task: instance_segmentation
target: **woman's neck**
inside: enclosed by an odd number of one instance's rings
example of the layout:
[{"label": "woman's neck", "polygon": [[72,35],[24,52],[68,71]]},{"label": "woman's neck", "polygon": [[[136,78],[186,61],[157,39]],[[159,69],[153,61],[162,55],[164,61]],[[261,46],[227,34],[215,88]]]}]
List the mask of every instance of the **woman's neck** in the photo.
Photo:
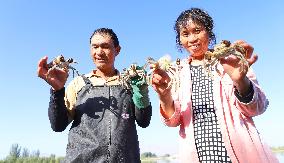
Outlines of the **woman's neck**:
[{"label": "woman's neck", "polygon": [[191,65],[203,65],[204,63],[204,55],[200,56],[191,56],[192,61],[191,59]]},{"label": "woman's neck", "polygon": [[204,60],[197,60],[193,59],[191,62],[191,65],[195,66],[202,65],[204,64]]}]

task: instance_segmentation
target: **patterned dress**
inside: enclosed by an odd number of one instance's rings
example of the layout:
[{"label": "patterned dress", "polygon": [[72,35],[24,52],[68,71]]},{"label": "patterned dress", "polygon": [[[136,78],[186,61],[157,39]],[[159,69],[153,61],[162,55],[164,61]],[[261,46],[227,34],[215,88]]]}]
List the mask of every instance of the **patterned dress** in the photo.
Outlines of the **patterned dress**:
[{"label": "patterned dress", "polygon": [[194,131],[195,143],[198,155],[199,161],[203,163],[214,162],[224,162],[229,163],[231,162],[230,158],[227,153],[222,137],[221,131],[219,125],[217,121],[217,117],[215,113],[212,86],[212,80],[210,76],[204,71],[203,66],[199,65],[200,66],[194,66],[190,65],[192,84],[192,101],[193,117]]}]

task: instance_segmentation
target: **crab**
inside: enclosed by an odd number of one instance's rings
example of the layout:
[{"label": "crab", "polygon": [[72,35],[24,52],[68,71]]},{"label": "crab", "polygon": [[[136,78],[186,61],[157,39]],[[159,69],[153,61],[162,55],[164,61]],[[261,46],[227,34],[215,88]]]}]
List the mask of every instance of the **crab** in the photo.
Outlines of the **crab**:
[{"label": "crab", "polygon": [[176,62],[171,62],[171,59],[169,55],[166,55],[162,57],[156,61],[156,60],[151,57],[148,57],[145,66],[144,64],[144,68],[145,70],[147,66],[151,65],[151,69],[150,73],[155,70],[157,69],[161,69],[167,72],[169,72],[173,74],[174,74],[175,69],[180,65],[180,60],[181,59],[177,58]]},{"label": "crab", "polygon": [[60,55],[58,56],[52,61],[48,64],[48,67],[49,71],[53,69],[57,69],[55,68],[62,69],[68,69],[66,70],[71,69],[73,72],[73,76],[74,78],[74,73],[75,71],[78,76],[79,74],[79,73],[74,67],[70,66],[70,64],[77,63],[77,62],[72,59],[74,58],[70,58],[66,60],[63,55]]},{"label": "crab", "polygon": [[153,70],[157,69],[161,69],[167,71],[171,68],[171,61],[170,56],[166,55],[167,56],[162,57],[157,61],[152,58],[153,57],[148,57],[146,63],[147,64],[143,67],[148,67],[146,66],[151,65],[152,69]]},{"label": "crab", "polygon": [[[147,81],[146,79],[147,75],[145,69],[142,67],[141,69],[140,67],[138,68],[137,64],[131,64],[129,68],[124,68],[122,73],[120,73],[119,79],[121,84],[127,88],[127,89],[131,89],[131,80],[137,77],[140,78],[137,80],[143,80]],[[147,82],[146,83],[147,85]]]},{"label": "crab", "polygon": [[209,70],[209,66],[215,66],[217,72],[220,73],[218,69],[217,68],[217,64],[219,61],[219,59],[224,58],[230,55],[233,55],[240,59],[241,63],[241,71],[243,71],[245,66],[247,66],[248,68],[249,65],[245,57],[246,51],[241,45],[237,44],[231,44],[230,41],[226,40],[222,40],[221,42],[214,47],[214,49],[205,53],[205,65],[204,65],[207,71],[208,71],[210,75],[211,73]]},{"label": "crab", "polygon": [[[169,55],[165,55],[156,61],[152,57],[148,57],[147,61],[144,67],[145,67],[146,70],[146,67],[150,65],[151,69],[149,72],[149,77],[152,76],[151,74],[154,70],[159,69],[161,69],[167,72],[171,79],[170,83],[168,83],[168,87],[166,89],[170,88],[173,85],[178,86],[179,84],[179,78],[177,75],[177,73],[180,69],[181,68],[180,63],[181,62],[179,58],[177,58],[176,62],[171,62],[171,59]],[[151,79],[147,80],[150,81],[151,81]]]}]

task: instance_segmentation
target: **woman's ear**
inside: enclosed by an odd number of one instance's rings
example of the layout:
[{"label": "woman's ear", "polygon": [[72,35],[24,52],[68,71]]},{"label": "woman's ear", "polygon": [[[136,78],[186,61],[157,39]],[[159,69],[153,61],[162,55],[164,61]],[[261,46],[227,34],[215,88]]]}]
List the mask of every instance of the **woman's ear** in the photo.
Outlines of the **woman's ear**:
[{"label": "woman's ear", "polygon": [[114,49],[116,49],[116,57],[120,52],[121,48],[122,47],[118,46]]}]

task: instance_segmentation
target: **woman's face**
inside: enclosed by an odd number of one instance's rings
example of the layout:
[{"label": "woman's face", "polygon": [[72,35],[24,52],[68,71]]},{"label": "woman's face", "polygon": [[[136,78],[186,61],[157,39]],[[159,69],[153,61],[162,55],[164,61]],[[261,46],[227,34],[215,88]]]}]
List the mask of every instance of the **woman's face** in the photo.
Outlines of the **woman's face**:
[{"label": "woman's face", "polygon": [[198,59],[200,60],[204,58],[204,55],[205,53],[208,49],[209,41],[209,37],[207,32],[204,27],[199,24],[194,23],[193,21],[189,20],[188,24],[185,26],[180,28],[180,40],[181,44],[191,55],[194,59]]}]

